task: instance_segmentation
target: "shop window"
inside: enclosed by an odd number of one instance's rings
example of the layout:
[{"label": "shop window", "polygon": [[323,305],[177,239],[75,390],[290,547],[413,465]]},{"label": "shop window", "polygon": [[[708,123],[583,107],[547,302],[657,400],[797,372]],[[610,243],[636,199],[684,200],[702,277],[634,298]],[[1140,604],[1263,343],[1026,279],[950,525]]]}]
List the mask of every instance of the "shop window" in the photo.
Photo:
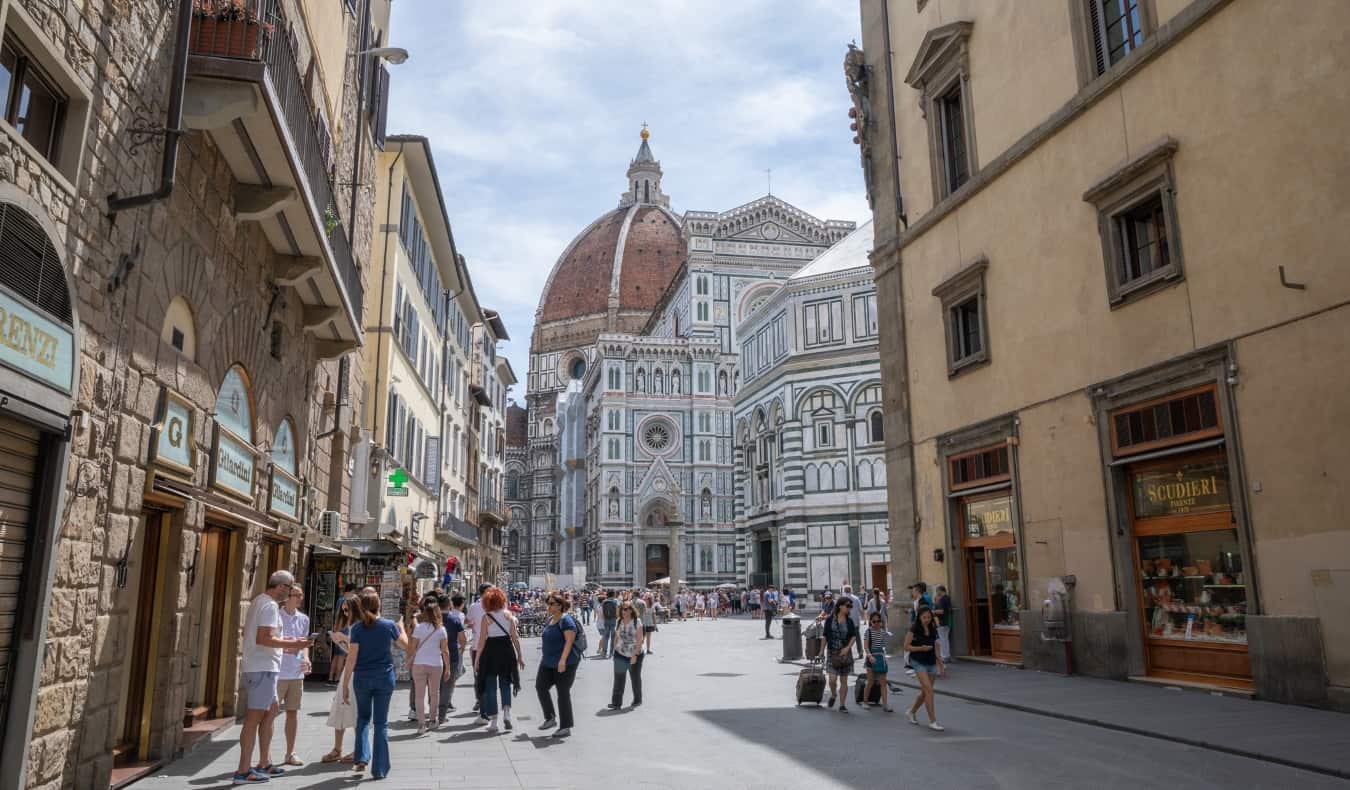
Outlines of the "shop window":
[{"label": "shop window", "polygon": [[1199,389],[1173,395],[1113,413],[1111,419],[1113,449],[1117,455],[1131,454],[1221,436],[1222,432],[1216,392],[1212,385]]},{"label": "shop window", "polygon": [[1006,444],[999,445],[955,456],[949,459],[949,487],[952,491],[1003,482],[1010,480],[1009,451]]},{"label": "shop window", "polygon": [[1165,137],[1145,148],[1141,154],[1105,176],[1083,194],[1084,200],[1097,206],[1109,303],[1117,307],[1132,298],[1180,280],[1183,275],[1174,193],[1175,189],[1171,160],[1179,145],[1173,138]]}]

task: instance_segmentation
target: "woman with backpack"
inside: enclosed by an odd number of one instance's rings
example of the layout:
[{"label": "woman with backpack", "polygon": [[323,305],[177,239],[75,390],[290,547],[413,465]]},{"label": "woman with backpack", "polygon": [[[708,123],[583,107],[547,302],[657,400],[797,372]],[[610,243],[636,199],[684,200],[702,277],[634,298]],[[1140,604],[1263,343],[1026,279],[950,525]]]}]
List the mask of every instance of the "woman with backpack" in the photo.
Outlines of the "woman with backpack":
[{"label": "woman with backpack", "polygon": [[827,707],[833,707],[836,701],[837,689],[844,697],[840,702],[840,713],[847,713],[848,677],[852,674],[853,664],[853,649],[858,639],[858,629],[850,615],[853,600],[845,595],[835,605],[833,615],[826,620],[823,628],[827,649],[827,670],[830,694]]},{"label": "woman with backpack", "polygon": [[[553,593],[548,596],[546,602],[549,621],[542,633],[542,658],[536,678],[536,689],[545,719],[539,729],[546,730],[561,725],[553,734],[556,739],[569,736],[574,723],[570,693],[582,652],[574,649],[580,629],[574,619],[567,614],[568,602],[560,595]],[[550,689],[556,686],[558,699],[556,716]],[[611,636],[611,650],[617,637]],[[631,605],[626,602],[623,606],[631,611]]]},{"label": "woman with backpack", "polygon": [[911,724],[919,724],[916,715],[921,704],[926,708],[930,729],[942,732],[945,728],[936,720],[933,688],[936,677],[945,677],[946,671],[945,665],[939,653],[937,625],[931,609],[926,606],[919,606],[916,619],[906,636],[905,649],[920,685],[920,692],[908,711],[908,718]]},{"label": "woman with backpack", "polygon": [[641,672],[643,656],[644,630],[637,606],[630,602],[626,602],[620,606],[620,620],[615,630],[613,658],[614,676],[612,691],[612,699],[607,709],[614,710],[621,709],[627,677],[631,674],[633,690],[633,707],[641,706],[642,700]]},{"label": "woman with backpack", "polygon": [[520,645],[516,618],[506,608],[506,594],[495,586],[488,589],[482,598],[483,616],[480,625],[474,667],[476,676],[481,674],[484,679],[484,687],[480,708],[481,719],[488,722],[487,733],[498,732],[497,713],[499,695],[504,727],[509,731],[514,727],[510,716],[513,675],[517,665],[523,669],[525,664]]}]

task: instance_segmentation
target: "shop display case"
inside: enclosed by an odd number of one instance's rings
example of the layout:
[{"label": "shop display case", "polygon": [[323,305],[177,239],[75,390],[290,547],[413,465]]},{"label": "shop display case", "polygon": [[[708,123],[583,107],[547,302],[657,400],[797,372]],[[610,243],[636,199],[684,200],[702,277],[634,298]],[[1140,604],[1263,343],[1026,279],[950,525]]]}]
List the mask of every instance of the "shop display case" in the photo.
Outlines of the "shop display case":
[{"label": "shop display case", "polygon": [[1230,529],[1138,537],[1138,570],[1146,624],[1151,639],[1246,645],[1245,625],[1247,610],[1245,578],[1236,531]]}]

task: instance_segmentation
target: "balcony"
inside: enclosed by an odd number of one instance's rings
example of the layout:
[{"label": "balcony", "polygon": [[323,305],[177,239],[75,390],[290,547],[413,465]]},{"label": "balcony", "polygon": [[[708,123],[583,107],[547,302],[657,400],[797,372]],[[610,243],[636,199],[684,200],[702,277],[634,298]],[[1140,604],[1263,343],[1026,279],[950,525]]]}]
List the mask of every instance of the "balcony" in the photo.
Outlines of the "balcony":
[{"label": "balcony", "polygon": [[478,541],[478,528],[449,513],[441,513],[437,523],[436,533],[458,539],[471,545]]},{"label": "balcony", "polygon": [[481,518],[493,519],[500,525],[504,525],[506,521],[506,516],[502,509],[500,500],[493,496],[487,495],[483,495],[479,497],[479,512]]},{"label": "balcony", "polygon": [[277,284],[293,288],[304,307],[304,328],[316,336],[320,357],[331,358],[358,346],[362,338],[363,281],[354,258],[349,232],[338,219],[337,205],[329,170],[331,139],[321,114],[311,106],[297,58],[296,32],[306,26],[289,22],[278,0],[239,0],[241,10],[222,14],[217,0],[197,0],[194,14],[183,125],[208,133],[235,176],[234,213],[236,220],[259,222],[279,259],[272,277]]}]

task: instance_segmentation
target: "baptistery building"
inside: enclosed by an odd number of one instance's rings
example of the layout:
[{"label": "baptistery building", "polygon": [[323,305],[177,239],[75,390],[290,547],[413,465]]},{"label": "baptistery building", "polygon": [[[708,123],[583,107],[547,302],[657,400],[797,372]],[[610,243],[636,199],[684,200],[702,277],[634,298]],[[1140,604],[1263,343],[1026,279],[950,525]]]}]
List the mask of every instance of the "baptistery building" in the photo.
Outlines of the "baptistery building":
[{"label": "baptistery building", "polygon": [[644,584],[668,577],[699,586],[745,579],[745,550],[735,527],[740,501],[735,482],[734,398],[740,383],[738,325],[801,268],[855,229],[853,222],[820,220],[770,194],[733,210],[672,212],[645,129],[618,205],[589,225],[562,253],[547,280],[536,313],[527,384],[527,443],[521,482],[529,488],[529,537],[521,536],[522,564],[536,574],[550,572],[613,584]]}]

